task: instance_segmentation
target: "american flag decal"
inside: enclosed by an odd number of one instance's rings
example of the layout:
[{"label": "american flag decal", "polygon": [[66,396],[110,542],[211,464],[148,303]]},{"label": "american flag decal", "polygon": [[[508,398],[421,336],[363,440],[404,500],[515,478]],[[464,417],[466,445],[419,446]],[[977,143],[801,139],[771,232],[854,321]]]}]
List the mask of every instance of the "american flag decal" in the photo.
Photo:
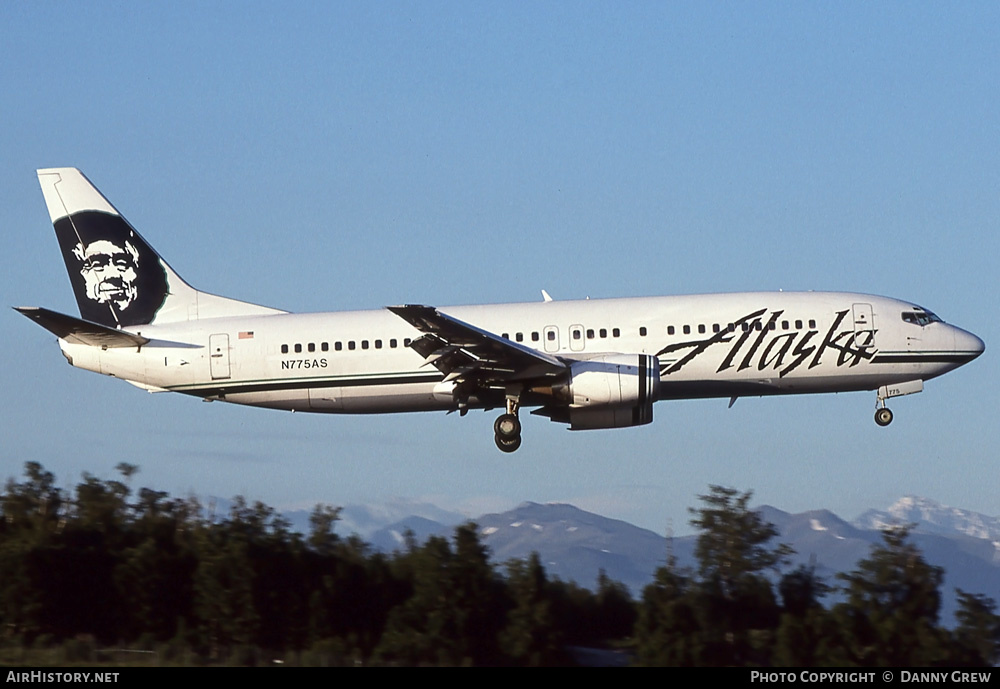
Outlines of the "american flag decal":
[{"label": "american flag decal", "polygon": [[253,339],[254,335],[254,331],[240,331],[238,335],[238,339]]}]

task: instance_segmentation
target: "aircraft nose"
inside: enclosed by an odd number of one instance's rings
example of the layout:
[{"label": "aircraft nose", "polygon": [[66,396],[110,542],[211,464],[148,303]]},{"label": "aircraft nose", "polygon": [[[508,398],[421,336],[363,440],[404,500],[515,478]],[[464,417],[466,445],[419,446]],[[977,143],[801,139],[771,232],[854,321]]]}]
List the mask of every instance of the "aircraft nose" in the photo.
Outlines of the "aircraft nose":
[{"label": "aircraft nose", "polygon": [[985,351],[985,344],[982,339],[972,333],[955,327],[955,349],[957,353],[968,355],[968,361],[975,359]]}]

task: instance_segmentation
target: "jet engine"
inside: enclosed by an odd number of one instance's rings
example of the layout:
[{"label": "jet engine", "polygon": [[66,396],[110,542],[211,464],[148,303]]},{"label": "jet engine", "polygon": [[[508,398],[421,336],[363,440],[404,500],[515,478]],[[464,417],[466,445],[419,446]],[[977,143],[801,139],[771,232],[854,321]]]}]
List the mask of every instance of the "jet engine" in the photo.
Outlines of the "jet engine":
[{"label": "jet engine", "polygon": [[575,362],[571,366],[567,380],[561,385],[553,386],[552,396],[564,406],[557,408],[549,407],[543,412],[553,420],[569,423],[572,430],[582,430],[636,426],[650,423],[653,418],[653,402],[658,398],[659,378],[659,362],[657,356],[613,354]]}]

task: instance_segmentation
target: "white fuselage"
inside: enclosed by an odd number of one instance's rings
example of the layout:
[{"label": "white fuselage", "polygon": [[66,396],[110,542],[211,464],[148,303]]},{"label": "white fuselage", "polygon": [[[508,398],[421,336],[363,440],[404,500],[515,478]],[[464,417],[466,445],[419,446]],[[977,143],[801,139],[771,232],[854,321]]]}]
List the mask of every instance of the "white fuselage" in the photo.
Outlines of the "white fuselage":
[{"label": "white fuselage", "polygon": [[[567,360],[583,360],[606,353],[649,354],[660,358],[659,399],[744,396],[864,390],[936,377],[974,358],[984,350],[981,339],[935,318],[922,318],[923,309],[896,299],[863,294],[771,292],[589,300],[444,307],[440,312],[510,340]],[[453,409],[456,405],[444,376],[406,345],[421,335],[412,325],[387,310],[213,318],[126,328],[152,341],[140,348],[102,348],[59,341],[72,365],[127,380],[147,389],[181,392],[209,399],[288,410],[337,413],[374,413]],[[494,401],[473,399],[470,407],[496,406]]]},{"label": "white fuselage", "polygon": [[34,305],[14,308],[58,337],[64,354],[74,366],[118,377],[150,391],[174,391],[213,400],[296,411],[335,413],[378,413],[436,410],[503,409],[493,428],[497,448],[510,453],[521,447],[521,407],[577,430],[623,428],[651,423],[655,400],[747,396],[877,390],[876,423],[884,427],[893,421],[885,400],[922,391],[924,382],[976,358],[984,349],[983,341],[911,303],[878,296],[844,293],[748,293],[567,301],[524,303],[439,308],[412,303],[373,311],[296,314],[199,291],[184,281],[77,168],[38,169],[39,182],[80,313],[79,318]]}]

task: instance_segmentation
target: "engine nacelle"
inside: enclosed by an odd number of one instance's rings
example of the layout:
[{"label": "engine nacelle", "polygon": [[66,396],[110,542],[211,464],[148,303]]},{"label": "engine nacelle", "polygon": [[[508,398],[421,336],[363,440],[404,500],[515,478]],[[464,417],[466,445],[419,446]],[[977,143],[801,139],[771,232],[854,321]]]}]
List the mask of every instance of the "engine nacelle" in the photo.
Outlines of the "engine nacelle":
[{"label": "engine nacelle", "polygon": [[559,390],[559,396],[568,406],[568,419],[572,430],[580,430],[625,427],[643,425],[651,422],[653,418],[653,402],[658,398],[659,378],[659,362],[657,357],[649,355],[618,355],[602,356],[572,364],[568,384]]}]

